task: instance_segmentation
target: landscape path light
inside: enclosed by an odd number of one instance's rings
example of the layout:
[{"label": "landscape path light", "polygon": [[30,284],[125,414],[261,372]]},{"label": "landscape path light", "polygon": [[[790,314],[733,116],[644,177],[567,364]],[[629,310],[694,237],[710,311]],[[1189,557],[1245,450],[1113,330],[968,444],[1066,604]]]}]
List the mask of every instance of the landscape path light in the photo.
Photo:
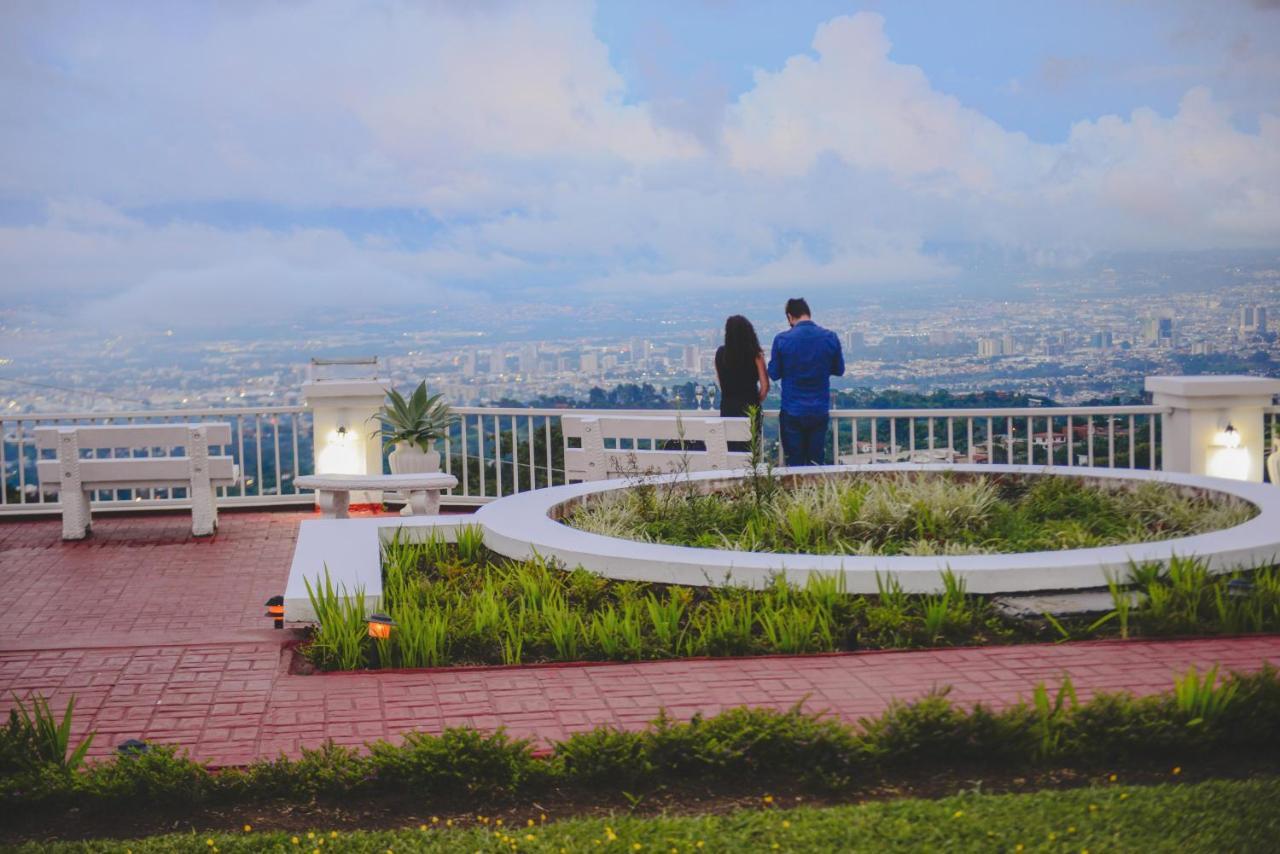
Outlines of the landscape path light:
[{"label": "landscape path light", "polygon": [[1236,578],[1229,581],[1227,584],[1228,593],[1231,598],[1238,599],[1248,598],[1253,592],[1254,586],[1252,581],[1241,578]]},{"label": "landscape path light", "polygon": [[284,603],[284,599],[283,595],[277,595],[268,599],[265,604],[267,610],[265,615],[272,618],[274,622],[274,628],[279,629],[283,629]]},{"label": "landscape path light", "polygon": [[393,629],[397,624],[392,618],[385,614],[380,613],[376,613],[368,616],[368,636],[378,640],[386,640],[390,638]]}]

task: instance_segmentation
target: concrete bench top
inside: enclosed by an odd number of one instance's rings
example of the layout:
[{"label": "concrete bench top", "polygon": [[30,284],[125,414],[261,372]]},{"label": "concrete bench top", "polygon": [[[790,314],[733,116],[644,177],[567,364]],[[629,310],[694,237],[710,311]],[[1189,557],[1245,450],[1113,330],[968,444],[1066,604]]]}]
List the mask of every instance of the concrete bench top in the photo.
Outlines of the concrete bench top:
[{"label": "concrete bench top", "polygon": [[370,490],[383,489],[390,490],[445,489],[455,487],[458,482],[454,476],[440,472],[380,475],[334,474],[314,475],[298,477],[295,481],[296,487],[319,490]]}]

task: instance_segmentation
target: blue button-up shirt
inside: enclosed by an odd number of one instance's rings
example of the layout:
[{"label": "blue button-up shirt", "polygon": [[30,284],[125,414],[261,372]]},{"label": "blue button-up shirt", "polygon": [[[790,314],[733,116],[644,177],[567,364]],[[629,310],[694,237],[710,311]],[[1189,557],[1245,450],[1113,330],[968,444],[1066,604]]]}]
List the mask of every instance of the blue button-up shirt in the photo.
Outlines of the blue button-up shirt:
[{"label": "blue button-up shirt", "polygon": [[773,380],[782,382],[781,411],[791,415],[826,415],[830,409],[830,376],[842,376],[846,370],[839,336],[809,320],[796,323],[790,330],[780,333],[774,339],[767,373]]}]

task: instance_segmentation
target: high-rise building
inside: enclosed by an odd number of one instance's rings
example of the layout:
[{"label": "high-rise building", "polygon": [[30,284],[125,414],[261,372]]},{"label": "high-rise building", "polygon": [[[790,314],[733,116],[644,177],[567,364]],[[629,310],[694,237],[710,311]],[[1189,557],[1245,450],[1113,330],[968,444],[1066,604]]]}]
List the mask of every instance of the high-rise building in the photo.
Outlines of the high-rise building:
[{"label": "high-rise building", "polygon": [[519,353],[519,372],[524,375],[529,376],[536,374],[538,365],[538,352],[536,344],[530,343],[522,347]]},{"label": "high-rise building", "polygon": [[1099,330],[1093,334],[1090,340],[1090,344],[1091,348],[1101,350],[1111,349],[1114,345],[1113,332],[1106,330]]},{"label": "high-rise building", "polygon": [[462,353],[460,366],[462,375],[469,378],[475,377],[477,372],[476,363],[476,353],[472,349]]},{"label": "high-rise building", "polygon": [[866,343],[864,332],[854,330],[846,331],[845,344],[845,349],[849,352],[855,352],[864,348]]},{"label": "high-rise building", "polygon": [[1001,355],[1012,355],[1018,353],[1020,348],[1017,341],[1013,335],[1004,335],[1001,339]]},{"label": "high-rise building", "polygon": [[1245,305],[1240,308],[1239,325],[1239,332],[1243,335],[1253,335],[1266,333],[1268,320],[1266,307],[1258,305]]},{"label": "high-rise building", "polygon": [[685,345],[683,348],[683,359],[682,364],[685,369],[691,371],[699,371],[701,368],[701,349],[696,345]]},{"label": "high-rise building", "polygon": [[598,374],[600,370],[600,357],[598,352],[592,351],[586,351],[581,354],[580,364],[582,373]]},{"label": "high-rise building", "polygon": [[649,357],[650,347],[650,341],[639,338],[632,338],[630,341],[630,357],[633,366],[642,367],[647,365]]},{"label": "high-rise building", "polygon": [[1143,342],[1150,346],[1168,347],[1173,345],[1174,331],[1173,319],[1169,317],[1150,317],[1143,320],[1142,335]]},{"label": "high-rise building", "polygon": [[978,356],[981,358],[990,358],[1004,355],[1003,343],[1001,339],[988,337],[983,337],[978,340]]}]

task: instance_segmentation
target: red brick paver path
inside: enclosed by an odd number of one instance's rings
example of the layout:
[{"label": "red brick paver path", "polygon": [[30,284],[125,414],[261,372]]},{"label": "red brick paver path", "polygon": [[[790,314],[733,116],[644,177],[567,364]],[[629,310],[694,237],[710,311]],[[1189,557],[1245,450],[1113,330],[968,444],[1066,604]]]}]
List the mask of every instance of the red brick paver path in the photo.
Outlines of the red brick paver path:
[{"label": "red brick paver path", "polygon": [[224,513],[217,537],[196,541],[187,536],[187,516],[101,517],[91,541],[62,544],[56,520],[0,522],[0,709],[7,709],[11,693],[48,695],[57,709],[76,696],[78,731],[97,730],[93,754],[109,753],[117,742],[132,737],[186,745],[195,758],[226,766],[319,744],[328,738],[353,745],[414,730],[437,731],[446,726],[507,727],[512,733],[546,742],[603,723],[640,728],[664,708],[678,719],[744,704],[784,708],[799,701],[850,720],[881,711],[892,698],[911,699],[935,686],[950,685],[956,701],[1005,704],[1026,696],[1038,681],[1053,683],[1069,672],[1083,696],[1102,690],[1160,691],[1191,664],[1249,671],[1280,660],[1280,636],[1162,642],[1113,642],[778,658],[290,676],[284,634],[264,627],[262,602],[283,588],[298,523],[307,513]]}]

